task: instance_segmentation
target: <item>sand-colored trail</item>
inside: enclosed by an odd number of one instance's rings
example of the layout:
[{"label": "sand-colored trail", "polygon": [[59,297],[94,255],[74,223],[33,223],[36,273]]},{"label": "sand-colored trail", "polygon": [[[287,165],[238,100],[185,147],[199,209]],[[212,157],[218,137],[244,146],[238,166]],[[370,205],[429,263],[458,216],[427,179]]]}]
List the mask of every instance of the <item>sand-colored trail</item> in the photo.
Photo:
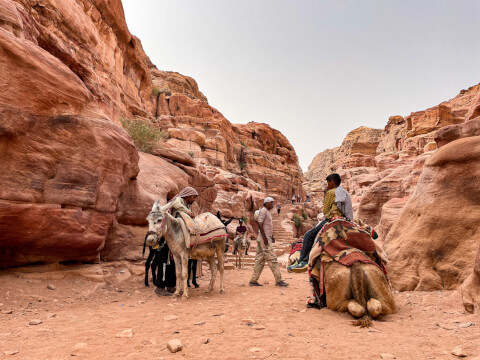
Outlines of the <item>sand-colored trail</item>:
[{"label": "sand-colored trail", "polygon": [[[464,312],[458,292],[409,292],[395,294],[399,313],[385,317],[368,329],[361,329],[350,325],[350,316],[326,310],[305,309],[305,301],[310,292],[306,274],[284,274],[285,279],[291,284],[289,288],[275,288],[272,273],[266,268],[260,279],[266,285],[255,289],[248,286],[251,269],[226,271],[226,294],[219,295],[217,282],[215,292],[206,295],[207,278],[199,280],[201,288],[191,291],[189,300],[155,296],[152,288],[143,287],[141,276],[118,282],[97,283],[77,276],[58,280],[27,279],[10,272],[0,274],[0,322],[0,358],[13,359],[229,359],[380,359],[382,354],[390,354],[399,359],[454,359],[451,350],[460,344],[470,359],[480,355],[480,317]],[[184,345],[183,351],[173,354],[165,346],[170,339],[180,339]],[[132,329],[133,337],[117,337],[122,331]],[[34,319],[43,321],[38,325],[28,325]],[[56,285],[56,290],[47,289],[48,284]],[[247,324],[246,319],[254,320],[254,324]]]}]

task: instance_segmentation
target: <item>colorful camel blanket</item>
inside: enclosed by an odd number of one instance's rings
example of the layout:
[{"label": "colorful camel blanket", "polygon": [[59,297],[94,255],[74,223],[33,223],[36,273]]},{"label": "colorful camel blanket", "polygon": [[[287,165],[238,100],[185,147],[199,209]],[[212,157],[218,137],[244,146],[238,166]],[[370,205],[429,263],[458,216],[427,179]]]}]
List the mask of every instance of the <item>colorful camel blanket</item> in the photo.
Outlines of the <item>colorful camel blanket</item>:
[{"label": "colorful camel blanket", "polygon": [[[379,266],[386,275],[386,270],[376,252],[376,245],[369,232],[356,223],[348,221],[343,218],[334,218],[323,227],[318,234],[310,254],[309,261],[309,277],[315,281],[318,288],[319,295],[323,295],[323,267],[322,260],[324,257],[328,261],[337,261],[346,266],[352,266],[355,262],[370,263]],[[325,254],[329,256],[321,256]]]},{"label": "colorful camel blanket", "polygon": [[184,212],[179,212],[180,215],[184,222],[189,233],[189,241],[186,242],[191,247],[207,242],[213,241],[228,237],[228,234],[226,233],[224,224],[214,215],[208,212],[200,214],[193,219]]},{"label": "colorful camel blanket", "polygon": [[293,243],[292,244],[292,249],[290,251],[289,256],[293,255],[296,252],[300,252],[302,248],[303,244],[303,242],[304,241],[300,240]]}]

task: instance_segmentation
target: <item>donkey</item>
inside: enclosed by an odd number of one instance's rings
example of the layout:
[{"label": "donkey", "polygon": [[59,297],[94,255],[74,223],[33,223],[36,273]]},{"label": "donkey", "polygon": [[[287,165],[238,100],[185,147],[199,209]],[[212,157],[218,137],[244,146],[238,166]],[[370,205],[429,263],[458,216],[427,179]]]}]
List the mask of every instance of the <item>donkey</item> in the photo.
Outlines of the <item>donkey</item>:
[{"label": "donkey", "polygon": [[235,264],[236,268],[242,268],[242,260],[244,259],[247,246],[247,239],[245,234],[241,236],[239,236],[234,240],[235,242],[236,255]]},{"label": "donkey", "polygon": [[[188,288],[187,284],[188,274],[188,257],[189,249],[187,249],[184,233],[182,229],[185,226],[182,219],[175,218],[166,211],[167,208],[162,208],[157,200],[154,204],[150,213],[147,217],[149,224],[149,230],[147,234],[147,244],[152,244],[157,242],[163,236],[167,243],[170,250],[173,255],[176,266],[176,290],[173,295],[177,297],[183,292],[183,297],[188,299]],[[210,268],[211,274],[211,278],[208,287],[208,292],[212,291],[215,282],[217,270],[217,265],[215,261],[215,254],[217,255],[218,263],[218,267],[220,274],[220,293],[224,294],[224,263],[223,254],[225,246],[225,237],[222,237],[218,240],[200,244],[191,248],[191,257],[195,259],[201,259],[206,258]]]}]

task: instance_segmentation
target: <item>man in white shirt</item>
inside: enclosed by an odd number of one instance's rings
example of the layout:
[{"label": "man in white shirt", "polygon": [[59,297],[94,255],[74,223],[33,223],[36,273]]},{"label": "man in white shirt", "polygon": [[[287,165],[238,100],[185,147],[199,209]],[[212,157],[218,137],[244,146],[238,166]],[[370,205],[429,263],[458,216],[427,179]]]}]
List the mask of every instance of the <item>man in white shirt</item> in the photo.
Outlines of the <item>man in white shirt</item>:
[{"label": "man in white shirt", "polygon": [[263,286],[257,282],[264,268],[265,262],[267,262],[275,278],[276,286],[280,286],[284,287],[289,285],[284,281],[282,279],[281,274],[276,255],[271,244],[276,241],[273,236],[273,223],[270,211],[274,206],[274,199],[268,196],[264,201],[264,207],[259,212],[257,222],[259,229],[257,240],[257,245],[254,270],[252,277],[249,283],[250,286]]}]

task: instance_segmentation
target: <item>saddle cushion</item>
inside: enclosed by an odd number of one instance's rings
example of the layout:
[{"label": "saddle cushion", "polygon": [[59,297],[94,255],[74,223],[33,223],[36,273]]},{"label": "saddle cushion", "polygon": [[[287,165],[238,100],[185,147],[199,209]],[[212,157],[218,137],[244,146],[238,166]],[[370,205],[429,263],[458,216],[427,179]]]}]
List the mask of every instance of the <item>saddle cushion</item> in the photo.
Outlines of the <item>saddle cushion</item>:
[{"label": "saddle cushion", "polygon": [[208,212],[200,214],[193,219],[184,212],[179,212],[180,215],[184,221],[189,232],[193,236],[199,235],[202,236],[207,234],[215,230],[220,229],[224,229],[223,223],[214,215]]},{"label": "saddle cushion", "polygon": [[179,214],[183,220],[190,235],[190,241],[186,245],[192,247],[203,243],[220,240],[220,239],[228,237],[228,234],[226,233],[224,224],[214,215],[208,212],[200,214],[193,219],[185,213],[181,212]]},{"label": "saddle cushion", "polygon": [[217,241],[223,239],[227,239],[228,235],[224,229],[224,228],[220,229],[217,229],[205,234],[201,235],[191,236],[190,244],[190,248],[195,246],[203,243]]}]

